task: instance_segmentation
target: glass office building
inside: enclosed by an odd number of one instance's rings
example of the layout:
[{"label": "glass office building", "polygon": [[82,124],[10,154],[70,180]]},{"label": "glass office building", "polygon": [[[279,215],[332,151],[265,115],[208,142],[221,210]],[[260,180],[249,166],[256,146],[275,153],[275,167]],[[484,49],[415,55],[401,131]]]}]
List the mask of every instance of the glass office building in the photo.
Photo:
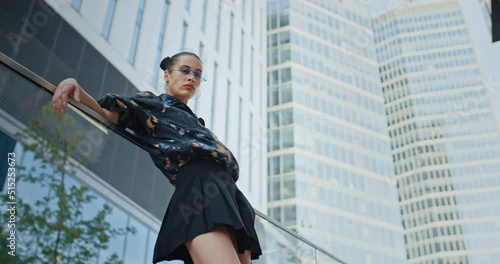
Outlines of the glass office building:
[{"label": "glass office building", "polygon": [[492,29],[492,0],[479,0],[479,1],[484,18],[489,30],[490,33]]},{"label": "glass office building", "polygon": [[374,29],[386,113],[398,192],[408,263],[500,263],[500,145],[500,138],[489,96],[458,0],[449,0],[432,3],[411,4],[394,12],[389,12],[376,18]]},{"label": "glass office building", "polygon": [[268,56],[267,60],[268,88],[268,215],[320,245],[348,263],[401,263],[405,260],[401,221],[397,199],[383,96],[380,84],[369,11],[366,1],[315,0],[311,1],[279,0],[267,0],[267,30]]},{"label": "glass office building", "polygon": [[[85,107],[68,109],[66,116],[73,119],[72,124],[61,124],[43,109],[50,104],[53,87],[66,77],[75,77],[91,96],[99,98],[107,92],[122,94],[133,94],[140,90],[150,90],[157,93],[164,87],[158,65],[161,58],[187,49],[200,54],[205,66],[204,71],[208,82],[204,83],[201,100],[190,102],[193,109],[205,120],[207,125],[238,157],[241,167],[241,175],[238,184],[257,210],[256,227],[264,254],[256,263],[295,263],[299,261],[311,263],[338,263],[332,255],[274,222],[257,209],[266,207],[265,177],[265,146],[260,146],[265,111],[260,106],[265,97],[264,72],[264,24],[260,18],[266,13],[262,2],[198,1],[165,1],[161,0],[133,1],[67,1],[49,0],[15,1],[0,1],[0,135],[0,188],[3,194],[10,188],[8,153],[15,153],[16,165],[20,172],[30,172],[36,180],[48,175],[63,177],[67,188],[86,186],[96,199],[82,206],[75,219],[89,220],[106,203],[113,211],[106,219],[112,228],[134,227],[136,232],[113,237],[106,248],[99,249],[96,256],[86,259],[85,263],[103,263],[114,253],[127,264],[151,263],[154,243],[173,188],[151,161],[140,140],[126,131],[118,130]],[[49,142],[53,145],[74,151],[68,160],[73,162],[72,172],[60,174],[61,168],[52,161],[42,161],[27,145],[33,143]],[[48,195],[54,198],[47,187],[22,181],[20,176],[16,185],[16,200],[28,203],[36,213],[44,209],[39,203]],[[0,223],[2,227],[1,258],[5,257],[7,224],[3,214]],[[41,247],[29,247],[19,238],[18,253],[40,252]],[[34,131],[35,125],[43,125],[37,136],[22,136],[19,132]],[[57,234],[41,228],[44,236],[53,237]],[[27,215],[18,210],[18,221]],[[63,251],[69,254],[76,252],[69,247]],[[18,238],[24,236],[18,223]],[[233,23],[224,23],[224,17],[229,17]],[[80,132],[80,139],[70,139]],[[77,245],[88,248],[89,242]],[[6,210],[4,202],[1,208],[2,213]],[[36,234],[25,238],[37,238]],[[53,221],[53,215],[46,220]]]}]

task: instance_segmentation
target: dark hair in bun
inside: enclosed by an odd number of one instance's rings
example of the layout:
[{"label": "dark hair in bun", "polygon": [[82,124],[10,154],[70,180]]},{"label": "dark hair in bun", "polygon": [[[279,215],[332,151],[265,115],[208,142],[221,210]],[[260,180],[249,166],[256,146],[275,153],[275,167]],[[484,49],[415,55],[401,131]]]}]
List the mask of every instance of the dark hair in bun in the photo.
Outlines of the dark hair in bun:
[{"label": "dark hair in bun", "polygon": [[161,69],[165,71],[166,70],[170,70],[171,65],[176,61],[179,56],[188,55],[196,57],[201,63],[201,59],[194,53],[190,52],[181,52],[176,54],[171,57],[167,57],[162,60],[159,66],[160,66]]}]

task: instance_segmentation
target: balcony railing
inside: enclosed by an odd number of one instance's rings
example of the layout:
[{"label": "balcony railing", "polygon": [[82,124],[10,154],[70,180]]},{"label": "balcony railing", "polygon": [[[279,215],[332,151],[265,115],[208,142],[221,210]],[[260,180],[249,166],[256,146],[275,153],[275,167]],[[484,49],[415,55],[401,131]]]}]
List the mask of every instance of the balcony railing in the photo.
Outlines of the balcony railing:
[{"label": "balcony railing", "polygon": [[[123,170],[128,171],[128,175],[134,172],[127,161],[134,155],[131,150],[137,153],[136,163],[131,166],[154,167],[145,152],[141,141],[131,133],[115,129],[111,123],[84,105],[71,103],[67,114],[75,117],[76,121],[72,128],[82,131],[92,131],[98,135],[104,135],[104,140],[95,146],[96,142],[89,142],[94,144],[92,148],[82,147],[76,155],[90,154],[90,159],[81,164],[93,172],[114,188],[123,193],[139,211],[143,210],[145,215],[150,215],[153,223],[160,224],[163,211],[166,207],[164,200],[159,205],[152,202],[158,200],[155,195],[164,196],[161,192],[167,192],[173,189],[153,189],[154,195],[146,196],[147,191],[141,190],[148,187],[135,186],[135,182],[130,183],[123,179]],[[2,128],[15,127],[19,130],[27,125],[33,119],[42,117],[42,107],[50,103],[55,86],[0,52],[0,91],[2,95],[0,99],[0,110],[4,119],[8,118],[8,124],[2,124]],[[345,263],[330,253],[257,210],[256,229],[258,233],[264,255],[252,263]],[[152,179],[143,179],[149,181],[162,181],[168,186],[167,180],[157,171],[150,173]],[[109,149],[122,147],[127,151],[111,150]],[[134,196],[142,191],[142,195]],[[136,189],[130,189],[132,184]],[[148,251],[154,250],[149,246]],[[152,207],[148,208],[149,203]]]}]

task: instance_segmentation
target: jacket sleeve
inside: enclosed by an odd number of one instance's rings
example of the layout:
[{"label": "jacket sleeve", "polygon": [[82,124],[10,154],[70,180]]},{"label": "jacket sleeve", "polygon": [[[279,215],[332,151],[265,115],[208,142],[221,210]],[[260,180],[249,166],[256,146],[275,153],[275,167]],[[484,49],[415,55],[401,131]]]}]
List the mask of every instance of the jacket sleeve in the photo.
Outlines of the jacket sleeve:
[{"label": "jacket sleeve", "polygon": [[117,127],[123,129],[128,128],[134,131],[140,135],[146,135],[144,134],[155,135],[156,133],[156,125],[158,121],[156,117],[148,114],[145,110],[134,101],[134,97],[127,97],[112,93],[108,93],[102,98],[97,101],[100,106],[114,112],[117,112],[119,115]]}]

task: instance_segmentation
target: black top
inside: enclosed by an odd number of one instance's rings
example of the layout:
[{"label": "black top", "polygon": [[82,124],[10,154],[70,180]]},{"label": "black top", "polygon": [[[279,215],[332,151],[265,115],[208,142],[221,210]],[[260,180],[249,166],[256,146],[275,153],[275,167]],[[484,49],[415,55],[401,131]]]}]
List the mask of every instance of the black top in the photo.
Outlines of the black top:
[{"label": "black top", "polygon": [[171,183],[175,185],[178,169],[191,160],[208,159],[224,165],[236,182],[239,176],[239,169],[238,164],[231,151],[218,140],[214,133],[204,126],[204,121],[196,116],[187,105],[172,95],[164,94],[157,96],[150,92],[141,92],[131,97],[126,97],[115,94],[109,93],[97,101],[102,107],[120,114],[117,128],[129,128],[136,132],[137,136],[147,143],[146,148],[156,166],[161,170]]}]

